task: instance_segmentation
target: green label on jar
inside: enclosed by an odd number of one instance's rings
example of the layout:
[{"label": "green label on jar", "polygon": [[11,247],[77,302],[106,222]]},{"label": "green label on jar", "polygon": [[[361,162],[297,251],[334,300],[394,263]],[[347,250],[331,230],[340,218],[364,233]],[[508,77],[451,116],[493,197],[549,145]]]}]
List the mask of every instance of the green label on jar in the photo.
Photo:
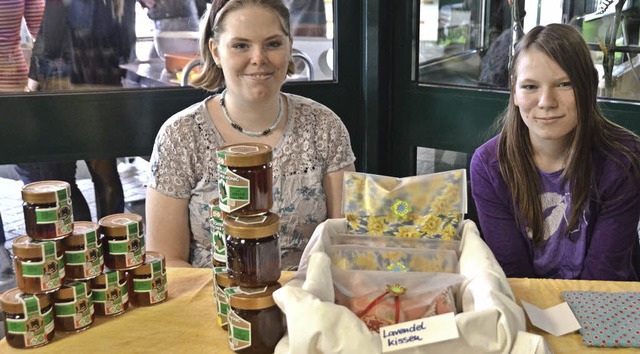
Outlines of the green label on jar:
[{"label": "green label on jar", "polygon": [[63,257],[55,258],[55,252],[53,256],[49,255],[46,256],[44,262],[22,262],[22,270],[21,274],[23,277],[36,278],[40,278],[40,287],[42,291],[46,291],[61,287],[61,280],[65,276],[64,266],[64,261]]},{"label": "green label on jar", "polygon": [[94,312],[92,294],[86,295],[86,284],[79,282],[73,285],[74,301],[55,304],[55,312],[57,317],[73,317],[74,323],[74,328],[77,329],[82,328],[92,323],[91,316]]},{"label": "green label on jar", "polygon": [[53,312],[51,307],[46,313],[41,314],[38,297],[32,296],[26,296],[20,298],[24,308],[25,318],[21,319],[16,319],[6,318],[7,333],[23,335],[25,342],[25,347],[31,347],[46,343],[48,341],[46,336],[53,331],[54,327],[53,318]]},{"label": "green label on jar", "polygon": [[251,346],[251,323],[245,320],[240,317],[231,309],[228,313],[228,331],[229,345],[232,350],[237,351],[241,349],[247,348]]},{"label": "green label on jar", "polygon": [[224,224],[222,219],[215,216],[216,213],[221,214],[219,207],[214,207],[214,213],[213,211],[214,216],[210,218],[213,256],[213,260],[214,259],[219,262],[226,263],[227,261],[227,249],[224,228]]},{"label": "green label on jar", "polygon": [[133,266],[142,263],[142,256],[145,252],[145,245],[144,236],[133,233],[135,234],[128,235],[126,240],[107,240],[110,255],[124,255],[126,260],[126,267]]},{"label": "green label on jar", "polygon": [[[148,293],[150,305],[151,304],[157,303],[165,300],[167,296],[166,279],[166,273],[162,272],[161,268],[156,269],[155,268],[151,277],[147,279],[133,279],[133,291],[136,293]],[[152,265],[152,268],[156,263],[160,266],[162,262],[157,262]]]},{"label": "green label on jar", "polygon": [[[115,285],[108,285],[106,289],[93,289],[93,299],[94,303],[98,303],[103,305],[105,309],[105,314],[108,315],[119,313],[124,311],[124,304],[128,302],[128,296],[126,282],[123,286]],[[106,274],[109,275],[115,273],[114,272]]]},{"label": "green label on jar", "polygon": [[39,224],[48,224],[57,222],[57,218],[58,214],[57,209],[56,207],[50,208],[42,208],[36,207],[35,209],[36,219],[36,223]]},{"label": "green label on jar", "polygon": [[225,165],[219,165],[218,173],[219,183],[219,205],[220,209],[228,213],[232,212],[250,204],[250,181],[247,179],[231,171]]}]

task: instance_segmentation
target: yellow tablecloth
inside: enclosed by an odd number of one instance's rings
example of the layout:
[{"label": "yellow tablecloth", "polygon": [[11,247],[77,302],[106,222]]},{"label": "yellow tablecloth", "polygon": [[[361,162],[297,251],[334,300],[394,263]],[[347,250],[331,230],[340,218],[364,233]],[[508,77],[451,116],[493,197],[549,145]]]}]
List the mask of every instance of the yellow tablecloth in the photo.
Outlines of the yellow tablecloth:
[{"label": "yellow tablecloth", "polygon": [[[232,353],[228,348],[226,340],[226,332],[217,326],[213,295],[212,273],[211,269],[167,268],[169,291],[169,298],[166,302],[152,307],[130,308],[122,315],[112,318],[98,317],[90,328],[80,333],[68,334],[57,332],[53,342],[28,353],[103,353],[110,352],[133,353],[201,353],[221,354]],[[555,305],[563,301],[560,292],[568,290],[615,291],[640,291],[640,282],[612,282],[535,279],[508,279],[519,304],[523,300],[543,308]],[[527,321],[527,331],[545,336],[555,353],[604,353],[609,352],[617,354],[638,353],[640,349],[612,349],[608,350],[583,346],[579,333],[555,337],[532,326]],[[4,338],[0,343],[0,353],[27,353],[23,350],[12,349]],[[282,283],[288,281],[293,273],[286,271],[281,279]]]},{"label": "yellow tablecloth", "polygon": [[[621,282],[541,279],[528,279],[509,279],[509,283],[514,293],[518,304],[521,306],[521,299],[541,308],[547,308],[558,304],[564,301],[561,294],[562,291],[596,291],[607,292],[640,291],[640,282]],[[558,337],[549,334],[533,326],[527,318],[527,331],[544,336],[552,350],[557,354],[570,353],[580,354],[587,353],[612,353],[617,354],[640,353],[640,348],[600,348],[588,347],[583,344],[580,333],[577,332]]]}]

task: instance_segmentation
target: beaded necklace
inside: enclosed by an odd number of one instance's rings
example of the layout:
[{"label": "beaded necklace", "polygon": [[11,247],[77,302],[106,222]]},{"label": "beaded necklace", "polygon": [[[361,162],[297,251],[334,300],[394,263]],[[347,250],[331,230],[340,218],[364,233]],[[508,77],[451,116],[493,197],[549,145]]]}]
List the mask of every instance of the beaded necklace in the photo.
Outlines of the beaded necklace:
[{"label": "beaded necklace", "polygon": [[243,128],[240,125],[233,121],[229,115],[225,106],[225,100],[226,88],[221,94],[220,103],[223,114],[226,119],[232,127],[240,132],[249,136],[256,137],[265,136],[271,133],[277,127],[281,120],[283,116],[283,102],[282,98],[280,94],[278,94],[279,100],[279,113],[273,125],[270,127],[260,132],[250,131]]}]

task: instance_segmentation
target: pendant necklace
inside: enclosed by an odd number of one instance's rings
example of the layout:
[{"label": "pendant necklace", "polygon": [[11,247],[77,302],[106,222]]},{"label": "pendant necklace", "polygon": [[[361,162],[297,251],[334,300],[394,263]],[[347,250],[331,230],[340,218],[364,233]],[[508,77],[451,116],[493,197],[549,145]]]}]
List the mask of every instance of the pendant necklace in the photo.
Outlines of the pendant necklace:
[{"label": "pendant necklace", "polygon": [[229,115],[225,106],[225,99],[226,89],[221,93],[220,102],[221,108],[224,116],[228,122],[232,127],[240,132],[249,136],[255,137],[259,137],[268,135],[277,127],[281,120],[283,115],[283,102],[282,98],[280,94],[278,94],[279,98],[279,113],[273,125],[265,130],[257,132],[255,131],[250,131],[243,128],[238,124],[231,119]]}]

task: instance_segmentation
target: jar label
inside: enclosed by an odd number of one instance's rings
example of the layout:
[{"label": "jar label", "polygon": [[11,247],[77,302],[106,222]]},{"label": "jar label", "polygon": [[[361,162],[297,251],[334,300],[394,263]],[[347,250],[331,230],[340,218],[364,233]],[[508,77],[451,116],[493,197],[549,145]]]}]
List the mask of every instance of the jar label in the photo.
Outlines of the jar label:
[{"label": "jar label", "polygon": [[222,216],[222,212],[218,206],[213,206],[211,211],[212,217],[210,218],[212,241],[212,245],[213,259],[219,262],[226,263],[227,261],[227,250],[224,225]]},{"label": "jar label", "polygon": [[218,164],[218,178],[219,200],[219,205],[221,210],[228,213],[235,211],[245,206],[250,204],[250,181],[247,179],[229,170],[226,165]]},{"label": "jar label", "polygon": [[30,278],[40,278],[40,291],[47,291],[59,288],[61,285],[61,279],[65,276],[64,263],[64,257],[56,257],[57,252],[55,242],[44,242],[40,244],[42,251],[42,257],[43,261],[39,262],[22,262],[22,276]]},{"label": "jar label", "polygon": [[227,298],[224,290],[221,286],[216,286],[215,289],[216,304],[217,308],[218,319],[218,323],[221,327],[228,324],[228,318],[229,307]]},{"label": "jar label", "polygon": [[231,309],[228,313],[228,334],[230,350],[231,349],[235,351],[242,349],[247,348],[251,346],[251,323],[245,320],[239,316]]},{"label": "jar label", "polygon": [[105,289],[95,288],[93,290],[93,299],[94,303],[98,303],[104,306],[105,311],[105,315],[110,315],[119,313],[125,310],[124,306],[128,301],[128,292],[126,284],[126,281],[121,284],[120,283],[119,271],[104,274],[107,278]]},{"label": "jar label", "polygon": [[51,224],[55,224],[56,236],[61,236],[70,234],[73,230],[73,220],[72,203],[68,196],[66,188],[56,191],[56,206],[51,208],[43,208],[37,207],[35,208],[36,222],[37,225]]},{"label": "jar label", "polygon": [[77,329],[85,327],[92,323],[92,316],[94,313],[92,294],[86,295],[86,284],[79,282],[73,285],[74,301],[64,302],[55,304],[55,316],[65,318],[73,318],[74,329]]},{"label": "jar label", "polygon": [[149,303],[153,304],[164,301],[167,297],[168,294],[166,274],[161,267],[161,262],[156,262],[152,264],[153,271],[151,277],[146,279],[133,279],[133,291],[136,293],[148,293],[149,299]]},{"label": "jar label", "polygon": [[143,262],[143,255],[145,252],[145,242],[143,234],[139,233],[138,224],[137,222],[132,222],[127,225],[127,235],[125,240],[107,240],[109,253],[110,255],[119,256],[125,256],[126,264],[127,267],[138,265]]},{"label": "jar label", "polygon": [[104,263],[103,251],[101,247],[94,247],[96,246],[79,251],[65,251],[65,259],[66,265],[81,267],[85,278],[94,277],[101,274],[101,269]]},{"label": "jar label", "polygon": [[31,347],[40,345],[48,342],[47,336],[54,330],[53,313],[52,306],[46,313],[42,314],[38,298],[35,296],[19,297],[19,299],[23,304],[25,318],[21,319],[16,319],[6,318],[7,333],[23,335],[25,343],[25,347]]}]

